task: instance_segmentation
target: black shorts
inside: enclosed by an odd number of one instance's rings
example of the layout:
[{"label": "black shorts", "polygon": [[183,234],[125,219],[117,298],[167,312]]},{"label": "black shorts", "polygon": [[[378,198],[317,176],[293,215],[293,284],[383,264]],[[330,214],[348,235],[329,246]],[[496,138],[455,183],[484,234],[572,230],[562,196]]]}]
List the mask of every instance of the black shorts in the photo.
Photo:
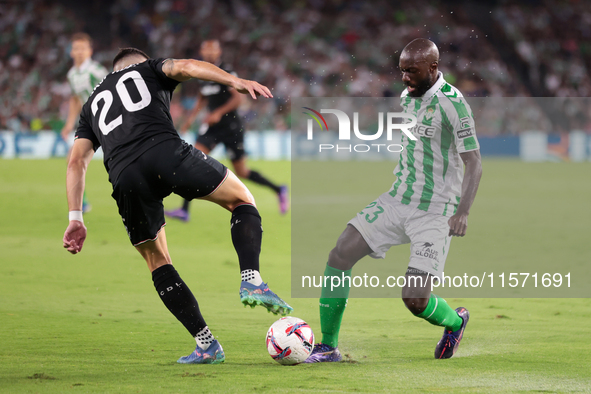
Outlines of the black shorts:
[{"label": "black shorts", "polygon": [[240,122],[236,120],[230,121],[223,121],[210,126],[205,132],[197,137],[197,142],[207,147],[211,152],[220,142],[224,145],[229,159],[232,161],[237,161],[247,154],[244,149],[244,130]]},{"label": "black shorts", "polygon": [[159,231],[166,225],[163,208],[163,199],[173,192],[188,200],[207,196],[215,191],[226,179],[228,172],[225,166],[209,156],[180,139],[172,139],[163,142],[148,150],[123,170],[113,185],[112,197],[116,200],[123,222],[131,241],[134,246],[156,239]]}]

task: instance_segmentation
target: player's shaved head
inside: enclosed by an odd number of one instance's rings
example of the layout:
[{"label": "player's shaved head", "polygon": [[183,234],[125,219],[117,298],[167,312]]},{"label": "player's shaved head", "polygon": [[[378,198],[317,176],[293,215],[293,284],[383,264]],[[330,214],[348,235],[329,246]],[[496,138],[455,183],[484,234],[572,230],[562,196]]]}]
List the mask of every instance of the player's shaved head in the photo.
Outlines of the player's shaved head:
[{"label": "player's shaved head", "polygon": [[135,64],[145,61],[151,58],[148,55],[142,51],[136,48],[121,48],[113,60],[113,67],[114,71],[117,71],[128,66],[128,65]]},{"label": "player's shaved head", "polygon": [[403,74],[402,79],[407,88],[408,95],[415,97],[421,97],[435,83],[438,77],[438,72],[439,52],[437,46],[432,41],[422,38],[418,38],[406,45],[400,56],[399,67]]},{"label": "player's shaved head", "polygon": [[435,43],[427,39],[419,38],[412,41],[406,45],[401,54],[401,58],[403,57],[408,58],[416,62],[426,62],[430,64],[434,62],[437,63],[439,62],[439,51]]}]

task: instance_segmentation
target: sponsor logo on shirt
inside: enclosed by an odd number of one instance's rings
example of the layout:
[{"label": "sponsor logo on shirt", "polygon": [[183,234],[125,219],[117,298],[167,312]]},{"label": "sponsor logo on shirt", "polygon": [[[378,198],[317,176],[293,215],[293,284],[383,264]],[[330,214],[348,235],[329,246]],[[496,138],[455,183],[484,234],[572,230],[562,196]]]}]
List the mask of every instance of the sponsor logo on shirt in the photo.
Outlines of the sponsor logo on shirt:
[{"label": "sponsor logo on shirt", "polygon": [[469,128],[471,127],[470,117],[468,116],[464,117],[459,119],[460,123],[462,129]]},{"label": "sponsor logo on shirt", "polygon": [[462,139],[474,135],[474,131],[473,128],[466,128],[468,129],[459,130],[457,133],[458,138]]},{"label": "sponsor logo on shirt", "polygon": [[434,244],[434,243],[429,242],[425,242],[420,249],[416,250],[415,253],[416,255],[435,260],[438,264],[439,261],[438,257],[438,251],[433,248]]},{"label": "sponsor logo on shirt", "polygon": [[434,126],[418,125],[412,129],[413,134],[421,137],[432,138],[436,135],[435,134],[436,129]]}]

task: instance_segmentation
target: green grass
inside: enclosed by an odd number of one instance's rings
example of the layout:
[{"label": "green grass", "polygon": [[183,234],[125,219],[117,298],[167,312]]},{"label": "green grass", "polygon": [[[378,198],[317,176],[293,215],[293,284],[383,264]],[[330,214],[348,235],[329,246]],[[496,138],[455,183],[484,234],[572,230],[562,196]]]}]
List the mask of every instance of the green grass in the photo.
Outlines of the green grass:
[{"label": "green grass", "polygon": [[[14,393],[27,392],[168,392],[332,392],[591,392],[591,303],[589,299],[447,299],[452,306],[468,306],[472,316],[461,348],[452,360],[433,360],[433,350],[442,330],[413,317],[398,299],[352,299],[345,315],[340,346],[348,363],[281,367],[267,355],[264,344],[265,331],[276,318],[260,309],[243,309],[238,300],[239,271],[229,234],[229,213],[208,203],[194,202],[191,223],[169,222],[166,230],[174,264],[197,297],[206,320],[226,351],[226,363],[215,366],[183,366],[174,361],[194,349],[194,342],[161,303],[142,259],[130,244],[120,221],[102,163],[91,163],[86,190],[94,210],[84,219],[90,232],[82,254],[71,256],[61,248],[61,239],[67,223],[63,160],[34,161],[0,160],[0,392]],[[448,262],[476,252],[469,244],[477,243],[480,255],[494,254],[506,244],[505,253],[534,261],[560,255],[561,261],[589,261],[588,242],[554,250],[551,243],[522,253],[509,233],[526,234],[527,216],[506,192],[515,192],[521,205],[529,193],[540,194],[549,210],[532,219],[532,237],[540,237],[549,229],[558,243],[575,236],[588,237],[589,230],[580,224],[589,217],[588,200],[589,182],[570,183],[565,174],[589,174],[590,164],[523,164],[515,161],[486,161],[485,177],[471,220],[471,236],[453,246]],[[278,215],[274,194],[249,183],[262,214],[264,230],[262,274],[276,292],[285,297],[296,310],[294,315],[306,319],[320,336],[316,299],[290,299],[290,218]],[[252,166],[280,182],[287,180],[290,163],[252,162]],[[310,226],[315,231],[327,231],[333,243],[341,228],[320,221]],[[556,200],[555,182],[574,191],[572,203]],[[372,188],[351,195],[362,203],[376,196]],[[164,202],[170,209],[181,202],[174,195]],[[529,183],[511,181],[514,174],[521,174]]]},{"label": "green grass", "polygon": [[[481,278],[494,272],[495,286],[491,289],[488,275],[483,288],[437,289],[440,295],[448,297],[591,297],[591,271],[589,241],[591,217],[591,182],[585,182],[591,171],[591,163],[522,163],[513,160],[484,160],[482,182],[470,214],[467,236],[463,238],[453,238],[444,271],[447,276],[461,276],[465,273]],[[294,293],[300,296],[319,293],[319,289],[303,289],[301,283],[301,276],[322,275],[327,255],[350,219],[389,188],[395,179],[393,172],[394,164],[387,162],[293,162],[292,167],[293,205],[292,270],[292,285]],[[367,258],[356,266],[353,275],[377,275],[383,284],[388,275],[404,275],[409,259],[409,244],[390,249],[385,260]],[[542,273],[563,274],[571,273],[571,287],[567,288],[565,278],[561,287],[543,287],[541,281]],[[529,278],[526,287],[509,288],[508,279],[510,273],[537,273],[538,287],[533,286],[533,278]],[[396,290],[379,286],[375,288],[352,288],[351,294],[357,296],[389,297]],[[505,287],[501,288],[499,274],[505,273]],[[525,276],[519,276],[521,285]]]}]

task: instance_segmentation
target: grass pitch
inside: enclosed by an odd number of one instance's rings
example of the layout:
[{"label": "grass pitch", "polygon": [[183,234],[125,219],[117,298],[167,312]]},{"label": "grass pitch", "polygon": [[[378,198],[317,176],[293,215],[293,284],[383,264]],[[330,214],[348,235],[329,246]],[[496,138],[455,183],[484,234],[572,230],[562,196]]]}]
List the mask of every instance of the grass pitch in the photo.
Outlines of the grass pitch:
[{"label": "grass pitch", "polygon": [[[281,367],[267,355],[264,343],[265,332],[276,317],[261,309],[243,309],[238,300],[239,268],[229,235],[229,213],[206,202],[193,202],[191,223],[169,222],[166,230],[173,262],[198,299],[205,318],[227,354],[224,365],[178,365],[175,359],[192,351],[195,343],[166,309],[155,292],[146,265],[129,242],[119,218],[102,163],[94,161],[88,170],[87,193],[94,210],[84,219],[90,232],[82,253],[72,257],[60,247],[67,220],[64,160],[33,161],[0,160],[0,392],[14,393],[113,392],[363,392],[591,392],[591,301],[587,299],[448,299],[449,305],[469,307],[471,319],[458,354],[449,360],[433,360],[433,350],[442,330],[411,316],[398,299],[351,299],[345,315],[340,346],[347,363]],[[472,229],[492,235],[481,247],[503,248],[533,260],[547,258],[551,245],[522,252],[506,233],[510,231],[528,232],[528,228],[511,229],[512,194],[520,201],[527,201],[527,193],[541,189],[548,210],[539,217],[551,216],[556,239],[576,239],[582,228],[573,218],[589,218],[589,208],[579,203],[591,194],[591,186],[583,181],[576,185],[577,203],[556,201],[551,186],[567,175],[573,179],[585,180],[591,169],[590,163],[526,164],[513,161],[485,160],[485,177],[471,219]],[[296,309],[294,315],[307,320],[321,337],[316,299],[289,299],[290,273],[290,218],[279,216],[274,195],[267,190],[248,183],[256,198],[265,228],[261,265],[263,278]],[[252,166],[280,182],[289,178],[290,163],[252,162]],[[563,261],[589,259],[588,243],[559,251]],[[529,181],[525,188],[510,179],[517,173]],[[168,208],[178,205],[181,199],[173,195],[165,203]],[[478,230],[479,219],[488,225]],[[495,210],[485,208],[493,203]]]}]

